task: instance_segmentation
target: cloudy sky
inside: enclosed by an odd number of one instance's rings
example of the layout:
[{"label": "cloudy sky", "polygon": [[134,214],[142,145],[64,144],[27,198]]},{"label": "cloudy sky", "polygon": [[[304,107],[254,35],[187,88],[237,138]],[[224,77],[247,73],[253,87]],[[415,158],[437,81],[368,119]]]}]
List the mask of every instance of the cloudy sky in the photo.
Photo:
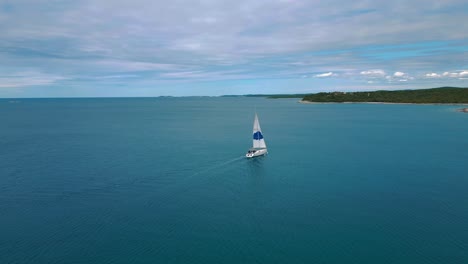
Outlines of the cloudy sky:
[{"label": "cloudy sky", "polygon": [[77,0],[73,1],[51,0],[0,0],[0,97],[33,97],[207,95],[262,93],[310,93],[322,91],[352,91],[381,89],[424,88],[448,85],[468,87],[468,2],[464,0],[397,0],[391,1],[331,0],[327,1],[285,0],[203,0],[199,1],[179,0],[162,1],[154,0]]}]

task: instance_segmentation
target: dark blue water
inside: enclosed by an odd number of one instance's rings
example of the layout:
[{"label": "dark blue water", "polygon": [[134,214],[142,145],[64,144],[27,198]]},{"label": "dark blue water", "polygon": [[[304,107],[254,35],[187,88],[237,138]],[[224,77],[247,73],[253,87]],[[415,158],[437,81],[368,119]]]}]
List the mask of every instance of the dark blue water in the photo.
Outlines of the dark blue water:
[{"label": "dark blue water", "polygon": [[[455,112],[456,106],[344,104],[298,104],[296,99],[272,100],[257,98],[148,98],[144,99],[36,99],[0,100],[0,263],[412,263],[468,263],[468,114]],[[270,154],[266,157],[249,160],[242,157],[251,144],[252,124],[256,108]]]}]

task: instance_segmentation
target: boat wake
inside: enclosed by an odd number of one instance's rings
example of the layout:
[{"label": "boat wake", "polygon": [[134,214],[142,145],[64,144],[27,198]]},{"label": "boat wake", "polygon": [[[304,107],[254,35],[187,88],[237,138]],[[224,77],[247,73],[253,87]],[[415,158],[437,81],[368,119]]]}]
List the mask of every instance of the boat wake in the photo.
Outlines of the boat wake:
[{"label": "boat wake", "polygon": [[218,163],[206,168],[191,175],[190,176],[189,178],[202,174],[221,168],[235,162],[244,158],[245,158],[245,156],[241,156],[222,162],[223,163]]}]

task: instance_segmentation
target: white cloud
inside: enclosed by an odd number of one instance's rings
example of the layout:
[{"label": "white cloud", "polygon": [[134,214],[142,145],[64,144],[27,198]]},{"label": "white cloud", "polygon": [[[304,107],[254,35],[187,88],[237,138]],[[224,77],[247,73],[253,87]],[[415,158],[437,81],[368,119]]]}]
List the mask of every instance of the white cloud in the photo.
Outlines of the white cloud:
[{"label": "white cloud", "polygon": [[386,74],[384,70],[379,69],[375,69],[373,70],[361,71],[360,74],[363,75],[373,77],[382,77],[386,75],[384,74]]},{"label": "white cloud", "polygon": [[397,71],[397,72],[394,73],[394,76],[397,77],[402,77],[406,75],[406,73]]},{"label": "white cloud", "polygon": [[468,77],[468,71],[466,70],[461,70],[463,71],[455,72],[448,72],[448,71],[441,73],[443,74],[433,73],[435,72],[425,74],[424,77],[429,78],[439,78],[443,77],[448,78],[457,78],[461,80],[462,78],[467,77]]},{"label": "white cloud", "polygon": [[456,72],[444,72],[443,75],[445,77],[457,77],[460,75]]},{"label": "white cloud", "polygon": [[436,73],[429,73],[425,74],[425,77],[432,78],[437,78],[441,77],[441,75]]},{"label": "white cloud", "polygon": [[328,77],[334,76],[333,72],[326,72],[328,73],[317,74],[313,77],[315,77],[319,78]]},{"label": "white cloud", "polygon": [[468,76],[468,71],[463,71],[459,73],[459,76],[462,77]]},{"label": "white cloud", "polygon": [[26,72],[20,72],[9,74],[5,76],[0,76],[0,88],[9,88],[22,87],[33,86],[48,85],[53,84],[61,80],[67,79],[66,77],[48,74],[32,71],[28,71]]}]

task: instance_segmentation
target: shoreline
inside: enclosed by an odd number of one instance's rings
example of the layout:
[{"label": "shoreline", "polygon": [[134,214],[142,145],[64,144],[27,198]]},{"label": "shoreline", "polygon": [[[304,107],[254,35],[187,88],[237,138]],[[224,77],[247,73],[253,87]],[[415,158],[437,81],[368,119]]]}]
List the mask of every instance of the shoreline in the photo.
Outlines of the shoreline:
[{"label": "shoreline", "polygon": [[316,102],[300,100],[299,99],[298,103],[305,104],[393,104],[400,105],[398,104],[409,105],[456,105],[460,106],[467,105],[468,107],[468,103],[403,103],[383,102]]}]

